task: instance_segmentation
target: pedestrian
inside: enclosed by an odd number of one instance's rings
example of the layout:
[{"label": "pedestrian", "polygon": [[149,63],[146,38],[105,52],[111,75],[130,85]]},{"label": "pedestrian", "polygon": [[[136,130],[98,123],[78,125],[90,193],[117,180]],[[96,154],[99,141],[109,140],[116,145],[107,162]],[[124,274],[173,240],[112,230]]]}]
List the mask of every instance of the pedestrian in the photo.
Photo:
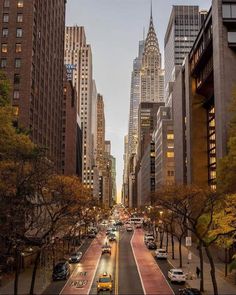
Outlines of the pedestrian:
[{"label": "pedestrian", "polygon": [[196,273],[198,279],[199,278],[201,271],[199,267],[197,265],[196,269]]}]

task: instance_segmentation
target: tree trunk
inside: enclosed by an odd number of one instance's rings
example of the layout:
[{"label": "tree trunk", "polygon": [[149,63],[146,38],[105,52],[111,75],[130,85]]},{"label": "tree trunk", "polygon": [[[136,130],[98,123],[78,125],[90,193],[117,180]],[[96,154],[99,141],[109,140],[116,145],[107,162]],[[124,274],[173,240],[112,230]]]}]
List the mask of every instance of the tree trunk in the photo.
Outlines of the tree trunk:
[{"label": "tree trunk", "polygon": [[160,247],[162,250],[163,244],[163,242],[164,232],[161,232],[160,235]]},{"label": "tree trunk", "polygon": [[173,234],[171,234],[171,238],[172,252],[172,259],[174,260],[175,259],[175,255],[174,242],[174,238]]},{"label": "tree trunk", "polygon": [[169,237],[168,232],[166,234],[166,252],[168,253]]},{"label": "tree trunk", "polygon": [[199,250],[198,248],[199,252],[200,266],[200,291],[203,292],[204,292],[204,264],[203,259],[202,244],[203,243],[199,242]]},{"label": "tree trunk", "polygon": [[179,267],[182,268],[182,238],[180,238],[178,239],[179,243]]},{"label": "tree trunk", "polygon": [[225,277],[227,277],[228,273],[228,250],[229,249],[225,248]]},{"label": "tree trunk", "polygon": [[214,291],[214,295],[218,295],[218,290],[216,278],[215,273],[215,268],[214,261],[210,252],[209,248],[207,247],[205,247],[205,250],[211,267],[211,273],[210,271],[211,275],[212,281]]},{"label": "tree trunk", "polygon": [[41,249],[39,250],[38,250],[35,260],[34,265],[31,281],[31,285],[29,294],[32,295],[34,294],[34,290],[36,275],[39,262],[40,261]]},{"label": "tree trunk", "polygon": [[18,287],[19,271],[19,253],[17,247],[15,250],[15,272],[14,287],[14,295],[17,295],[18,293]]}]

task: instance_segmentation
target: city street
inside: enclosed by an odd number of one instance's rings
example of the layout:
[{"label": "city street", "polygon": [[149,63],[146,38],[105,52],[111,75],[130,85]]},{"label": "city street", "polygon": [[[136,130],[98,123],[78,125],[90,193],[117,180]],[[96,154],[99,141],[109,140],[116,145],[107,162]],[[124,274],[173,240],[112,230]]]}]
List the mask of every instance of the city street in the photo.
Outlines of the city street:
[{"label": "city street", "polygon": [[[101,274],[106,273],[112,275],[113,285],[113,294],[163,294],[167,295],[178,294],[178,290],[184,285],[174,284],[169,285],[167,277],[167,270],[171,267],[167,261],[161,261],[155,262],[154,253],[146,248],[143,241],[143,229],[136,229],[132,232],[127,232],[125,227],[120,227],[119,231],[115,232],[116,237],[116,241],[109,242],[103,230],[90,244],[91,240],[87,240],[80,250],[85,252],[80,263],[71,266],[71,277],[66,281],[52,282],[43,294],[97,294],[97,280]],[[101,254],[101,248],[106,242],[111,244],[111,254]],[[105,290],[99,294],[109,294]]]}]

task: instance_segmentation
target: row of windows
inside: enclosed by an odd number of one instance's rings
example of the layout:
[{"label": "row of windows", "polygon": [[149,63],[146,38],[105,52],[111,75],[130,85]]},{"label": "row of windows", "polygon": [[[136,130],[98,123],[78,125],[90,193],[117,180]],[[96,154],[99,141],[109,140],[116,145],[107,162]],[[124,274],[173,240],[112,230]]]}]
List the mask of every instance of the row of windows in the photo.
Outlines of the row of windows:
[{"label": "row of windows", "polygon": [[[1,46],[1,52],[3,53],[7,53],[8,51],[8,44],[6,43],[2,43]],[[16,43],[15,46],[15,52],[18,53],[22,52],[22,44],[20,43]]]},{"label": "row of windows", "polygon": [[[23,14],[22,13],[18,13],[16,18],[16,22],[18,23],[22,23],[23,21]],[[8,23],[9,21],[9,15],[7,14],[3,14],[3,21],[4,23]]]},{"label": "row of windows", "polygon": [[[16,36],[17,38],[21,38],[23,36],[23,32],[22,28],[17,28],[16,31]],[[3,28],[2,31],[2,37],[8,37],[9,33],[9,32],[8,28]]]},{"label": "row of windows", "polygon": [[[2,68],[6,68],[7,64],[7,60],[6,58],[2,58],[0,63],[0,67]],[[20,58],[15,58],[15,68],[21,68],[21,65],[22,63]]]},{"label": "row of windows", "polygon": [[[24,0],[18,0],[17,3],[17,7],[19,8],[23,8],[24,6]],[[4,0],[3,8],[4,7],[5,8],[9,8],[10,6],[10,0]]]}]

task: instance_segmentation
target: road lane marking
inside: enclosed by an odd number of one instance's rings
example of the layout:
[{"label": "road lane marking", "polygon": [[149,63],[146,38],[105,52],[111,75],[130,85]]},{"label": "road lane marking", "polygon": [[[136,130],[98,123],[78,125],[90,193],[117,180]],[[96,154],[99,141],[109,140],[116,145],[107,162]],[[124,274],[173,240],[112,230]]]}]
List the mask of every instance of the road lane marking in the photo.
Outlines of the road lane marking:
[{"label": "road lane marking", "polygon": [[134,237],[134,232],[136,231],[133,231],[133,235],[130,241],[131,246],[132,250],[136,265],[138,272],[142,287],[143,291],[145,295],[147,294],[145,289],[141,274],[138,263],[137,262],[137,261],[134,249],[133,248],[132,242]]},{"label": "road lane marking", "polygon": [[116,250],[116,265],[115,280],[115,295],[119,295],[118,290],[119,292],[118,288],[119,289],[118,287],[119,283],[119,233],[118,231],[118,236]]}]

